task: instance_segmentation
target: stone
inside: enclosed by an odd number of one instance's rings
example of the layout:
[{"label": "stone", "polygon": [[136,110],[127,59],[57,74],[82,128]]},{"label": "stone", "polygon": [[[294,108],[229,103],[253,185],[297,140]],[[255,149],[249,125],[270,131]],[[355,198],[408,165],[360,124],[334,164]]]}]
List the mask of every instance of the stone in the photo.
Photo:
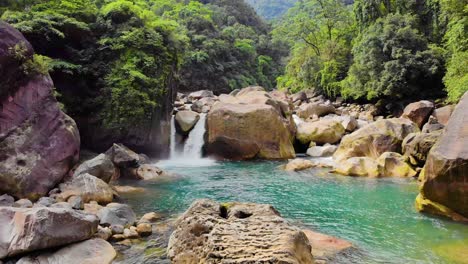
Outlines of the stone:
[{"label": "stone", "polygon": [[53,208],[64,209],[68,209],[73,210],[72,205],[67,202],[59,202],[55,203],[48,207]]},{"label": "stone", "polygon": [[0,206],[12,206],[14,204],[15,200],[13,197],[7,194],[4,194],[0,196]]},{"label": "stone", "polygon": [[306,101],[308,99],[306,93],[303,91],[299,91],[301,92],[298,92],[290,96],[291,100],[293,103],[299,101]]},{"label": "stone", "polygon": [[155,212],[150,212],[143,215],[138,222],[139,224],[142,223],[154,223],[162,219],[162,216],[159,214]]},{"label": "stone", "polygon": [[229,103],[236,104],[240,103],[239,99],[238,99],[234,96],[230,95],[222,94],[219,96],[219,102],[224,103]]},{"label": "stone", "polygon": [[56,200],[52,198],[48,197],[41,197],[34,205],[34,207],[49,207],[57,202],[56,201]]},{"label": "stone", "polygon": [[283,168],[286,171],[300,171],[308,169],[315,167],[315,163],[309,160],[298,158],[297,158],[288,162]]},{"label": "stone", "polygon": [[117,235],[113,235],[110,239],[110,241],[115,242],[117,242],[122,241],[126,239],[125,235],[121,234],[115,234]]},{"label": "stone", "polygon": [[118,234],[123,234],[124,232],[125,227],[122,225],[118,225],[118,224],[116,225],[111,225],[110,228],[111,232],[113,235]]},{"label": "stone", "polygon": [[357,119],[351,116],[342,116],[341,119],[342,119],[341,122],[342,126],[344,127],[347,132],[352,132],[358,128],[358,124]]},{"label": "stone", "polygon": [[431,149],[439,139],[443,131],[437,131],[430,133],[412,133],[405,137],[402,143],[402,153],[406,156],[410,158],[410,164],[417,166],[424,166],[428,154]]},{"label": "stone", "polygon": [[336,110],[334,106],[330,104],[316,103],[310,103],[306,104],[302,104],[298,109],[296,114],[300,117],[304,119],[308,119],[309,117],[314,116],[314,115],[319,117],[324,116],[329,114],[333,114],[337,111]]},{"label": "stone", "polygon": [[143,236],[148,236],[152,234],[152,228],[151,224],[145,223],[139,223],[136,228],[137,228],[137,232],[140,236],[145,237]]},{"label": "stone", "polygon": [[345,240],[334,237],[306,229],[307,230],[302,230],[308,239],[312,247],[312,253],[315,259],[321,259],[326,259],[324,260],[333,259],[337,255],[348,250],[353,248],[353,244]]},{"label": "stone", "polygon": [[325,143],[333,144],[339,142],[345,133],[345,129],[340,122],[332,120],[320,120],[313,122],[307,122],[301,123],[298,127],[297,131],[296,138],[301,144],[307,145],[311,142],[314,142],[318,144],[327,144]]},{"label": "stone", "polygon": [[142,193],[146,192],[146,189],[142,187],[124,186],[116,186],[114,185],[113,187],[116,192],[120,194],[127,194],[138,193]]},{"label": "stone", "polygon": [[94,238],[85,241],[66,246],[52,253],[36,254],[24,257],[19,260],[16,264],[93,264],[111,264],[117,255],[117,253],[110,243],[100,238]]},{"label": "stone", "polygon": [[78,166],[74,173],[75,176],[87,173],[96,177],[102,180],[108,184],[112,179],[116,179],[119,174],[118,169],[115,167],[113,162],[104,154],[100,154],[94,158],[86,161]]},{"label": "stone", "polygon": [[406,107],[402,115],[403,118],[406,118],[416,123],[420,129],[428,120],[435,107],[433,102],[424,100],[418,102],[412,103],[407,106]]},{"label": "stone", "polygon": [[61,192],[58,196],[58,200],[59,199],[66,201],[72,196],[80,196],[83,202],[87,203],[91,201],[95,201],[101,204],[107,204],[113,202],[114,193],[113,189],[105,182],[100,179],[87,173],[76,176],[74,176],[69,180],[59,185]]},{"label": "stone", "polygon": [[80,210],[84,209],[84,204],[82,198],[79,196],[71,196],[67,201],[71,206],[73,209]]},{"label": "stone", "polygon": [[352,133],[343,137],[339,146],[333,157],[335,160],[339,161],[348,159],[352,157],[369,157],[376,160],[383,152],[394,152],[401,153],[401,145],[404,138],[411,133],[419,132],[419,129],[415,123],[407,119],[399,118],[380,120],[373,123],[369,124],[364,127],[359,129]]},{"label": "stone", "polygon": [[[437,208],[448,208],[452,213],[447,213],[448,210],[442,210],[436,214],[447,216],[455,220],[461,219],[456,215],[460,215],[468,219],[468,117],[468,91],[461,99],[459,103],[456,107],[441,137],[428,154],[426,163],[420,176],[422,184],[420,190],[420,199],[417,201],[419,210],[431,213],[436,213]],[[432,204],[436,206],[429,206],[426,204]]]},{"label": "stone", "polygon": [[126,228],[125,227],[123,234],[124,235],[126,239],[134,239],[139,238],[139,235],[137,231],[132,229]]},{"label": "stone", "polygon": [[89,203],[85,203],[84,205],[84,209],[83,210],[88,213],[92,214],[97,215],[98,213],[103,207],[100,205],[95,201],[90,201]]},{"label": "stone", "polygon": [[337,149],[338,147],[334,145],[326,145],[324,146],[316,146],[310,147],[307,151],[307,155],[313,157],[328,157],[333,155]]},{"label": "stone", "polygon": [[108,227],[106,227],[98,226],[98,230],[96,234],[93,236],[96,238],[100,238],[107,241],[108,240],[109,240],[112,235],[112,232],[110,228]]},{"label": "stone", "polygon": [[199,91],[193,92],[188,95],[189,100],[193,102],[193,100],[198,100],[202,98],[209,97],[214,97],[214,95],[212,91],[206,90],[201,90]]},{"label": "stone", "polygon": [[232,203],[220,204],[210,200],[196,200],[191,206],[175,223],[175,229],[170,238],[166,254],[172,263],[217,263],[221,260],[225,263],[264,263],[305,264],[313,263],[310,244],[305,234],[299,229],[293,226],[281,217],[279,213],[270,205],[242,203]]},{"label": "stone", "polygon": [[[32,58],[33,50],[31,46],[20,32],[4,22],[0,22],[0,88],[0,139],[0,164],[0,193],[6,193],[18,199],[25,198],[35,201],[44,196],[66,176],[68,172],[78,160],[80,145],[80,137],[75,121],[62,112],[54,95],[54,85],[49,75],[37,74],[33,76],[24,76],[23,63]],[[12,56],[11,49],[17,45],[23,47],[23,59],[19,62],[16,56]]]},{"label": "stone", "polygon": [[427,122],[423,127],[421,131],[424,133],[431,133],[437,131],[443,130],[445,127],[444,125],[437,123],[431,123]]},{"label": "stone", "polygon": [[111,148],[107,150],[105,154],[111,159],[114,164],[120,168],[137,168],[139,165],[139,155],[128,148],[122,144],[114,144]]},{"label": "stone", "polygon": [[68,209],[44,207],[38,208],[24,208],[0,207],[0,235],[0,259],[26,253],[32,251],[52,248],[61,246],[91,238],[97,230],[98,224],[98,220],[95,216]]},{"label": "stone", "polygon": [[265,92],[265,89],[263,87],[259,86],[250,86],[242,89],[234,96],[239,97],[252,92]]},{"label": "stone", "polygon": [[292,118],[287,118],[274,107],[266,104],[228,104],[216,103],[207,117],[207,132],[206,151],[208,155],[220,159],[240,160],[257,158],[270,159],[284,159],[296,157],[292,141],[294,135],[290,126],[294,126]]},{"label": "stone", "polygon": [[405,159],[401,154],[392,152],[385,152],[379,157],[377,161],[382,169],[381,176],[386,177],[413,177],[417,175],[417,172],[410,166],[408,164]]},{"label": "stone", "polygon": [[435,109],[433,113],[432,114],[438,122],[439,123],[445,126],[447,125],[450,118],[455,108],[455,105],[448,105],[443,107]]},{"label": "stone", "polygon": [[134,225],[136,221],[136,216],[134,212],[130,206],[125,204],[114,203],[110,203],[105,207],[101,209],[98,213],[98,217],[100,218],[100,224],[103,226],[108,226],[119,225],[127,227]]},{"label": "stone", "polygon": [[188,135],[189,133],[194,127],[199,120],[201,116],[197,113],[193,111],[179,111],[175,116],[176,125],[176,129],[180,134],[184,135]]},{"label": "stone", "polygon": [[336,163],[334,168],[334,172],[340,174],[347,176],[373,177],[380,177],[382,173],[382,169],[378,162],[371,158],[365,157],[353,157],[346,160],[343,160]]},{"label": "stone", "polygon": [[13,207],[24,208],[29,208],[33,207],[33,203],[28,199],[19,199],[21,200],[17,200],[13,205]]},{"label": "stone", "polygon": [[163,175],[164,172],[159,168],[153,165],[145,164],[136,169],[136,175],[138,179],[145,180],[152,180],[159,179],[161,175]]}]

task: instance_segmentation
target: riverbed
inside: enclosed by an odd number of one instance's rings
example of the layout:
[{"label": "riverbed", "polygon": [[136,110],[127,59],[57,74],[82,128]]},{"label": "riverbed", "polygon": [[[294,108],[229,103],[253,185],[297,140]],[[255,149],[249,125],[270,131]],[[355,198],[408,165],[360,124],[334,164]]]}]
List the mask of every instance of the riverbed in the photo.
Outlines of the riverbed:
[{"label": "riverbed", "polygon": [[418,192],[417,182],[412,179],[387,178],[383,179],[359,178],[341,176],[329,173],[326,169],[314,169],[302,172],[286,172],[278,168],[283,163],[270,161],[248,162],[216,162],[205,159],[194,159],[158,163],[157,165],[174,174],[173,178],[150,183],[139,183],[148,190],[143,193],[124,196],[125,201],[132,205],[135,211],[140,214],[150,211],[155,211],[163,214],[170,218],[175,217],[186,210],[195,199],[208,198],[220,201],[237,201],[272,204],[283,216],[298,226],[309,228],[350,241],[356,246],[355,250],[339,256],[334,263],[461,263],[468,258],[468,226],[418,213],[414,206],[414,200]]}]

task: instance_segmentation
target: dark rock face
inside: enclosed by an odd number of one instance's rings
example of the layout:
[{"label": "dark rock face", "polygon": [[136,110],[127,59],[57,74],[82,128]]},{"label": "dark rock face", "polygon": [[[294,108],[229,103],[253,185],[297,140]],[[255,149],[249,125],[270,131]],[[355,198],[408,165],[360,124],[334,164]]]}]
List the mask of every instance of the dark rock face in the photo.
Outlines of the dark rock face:
[{"label": "dark rock face", "polygon": [[455,109],[440,139],[432,149],[428,155],[426,163],[421,176],[422,182],[420,195],[417,200],[417,206],[420,211],[424,211],[450,217],[455,220],[468,221],[468,110],[468,93],[465,94]]},{"label": "dark rock face", "polygon": [[104,154],[101,154],[90,160],[86,161],[79,165],[77,169],[75,170],[74,175],[84,174],[88,173],[98,178],[99,178],[107,183],[109,183],[111,179],[115,179],[119,175],[119,171],[114,165],[112,161]]},{"label": "dark rock face", "polygon": [[0,207],[0,242],[0,259],[36,250],[46,249],[60,246],[80,241],[91,238],[97,230],[99,221],[96,216],[61,208],[26,208]]},{"label": "dark rock face", "polygon": [[[53,94],[53,84],[49,76],[39,74],[25,79],[23,84],[17,87],[9,87],[7,94],[0,102],[0,165],[0,192],[9,194],[19,198],[27,198],[35,200],[49,192],[55,185],[59,183],[78,159],[80,142],[78,130],[74,121],[62,112]],[[7,69],[12,66],[5,57],[13,44],[18,43],[26,43],[21,34],[3,22],[0,26],[0,68],[2,72],[10,73],[15,71]],[[28,47],[29,43],[23,45]]]}]

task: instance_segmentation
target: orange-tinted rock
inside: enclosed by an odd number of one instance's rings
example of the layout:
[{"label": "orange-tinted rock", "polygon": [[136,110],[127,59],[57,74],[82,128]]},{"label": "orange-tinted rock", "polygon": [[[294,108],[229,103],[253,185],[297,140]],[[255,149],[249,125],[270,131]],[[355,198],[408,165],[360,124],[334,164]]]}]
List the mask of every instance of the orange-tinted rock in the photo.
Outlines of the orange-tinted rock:
[{"label": "orange-tinted rock", "polygon": [[[435,206],[431,206],[431,210],[427,210],[422,202],[418,202],[418,210],[432,212],[439,205],[446,208],[468,219],[468,110],[468,93],[465,94],[455,109],[441,137],[434,147],[431,149],[421,176],[422,183],[419,201],[429,200]],[[441,212],[440,214],[455,218],[442,212]]]},{"label": "orange-tinted rock", "polygon": [[433,103],[429,101],[424,100],[422,101],[421,101],[409,104],[404,110],[402,117],[407,118],[417,124],[419,128],[423,128],[421,127],[426,123],[434,109],[434,105]]},{"label": "orange-tinted rock", "polygon": [[439,123],[445,126],[447,125],[450,118],[455,108],[455,105],[449,105],[439,108],[435,109],[432,115],[437,119],[438,123]]}]

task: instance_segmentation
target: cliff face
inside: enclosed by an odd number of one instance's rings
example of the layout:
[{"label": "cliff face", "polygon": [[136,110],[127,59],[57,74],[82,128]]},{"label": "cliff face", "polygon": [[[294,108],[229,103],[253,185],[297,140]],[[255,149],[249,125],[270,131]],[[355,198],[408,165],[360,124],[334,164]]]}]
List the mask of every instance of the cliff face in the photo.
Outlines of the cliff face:
[{"label": "cliff face", "polygon": [[61,181],[78,159],[80,142],[78,130],[74,121],[62,112],[53,94],[53,83],[49,76],[34,71],[33,49],[27,40],[15,29],[6,23],[0,22],[0,71],[2,76],[0,106],[0,193],[7,193],[18,198],[36,199],[44,195],[57,184]]}]

